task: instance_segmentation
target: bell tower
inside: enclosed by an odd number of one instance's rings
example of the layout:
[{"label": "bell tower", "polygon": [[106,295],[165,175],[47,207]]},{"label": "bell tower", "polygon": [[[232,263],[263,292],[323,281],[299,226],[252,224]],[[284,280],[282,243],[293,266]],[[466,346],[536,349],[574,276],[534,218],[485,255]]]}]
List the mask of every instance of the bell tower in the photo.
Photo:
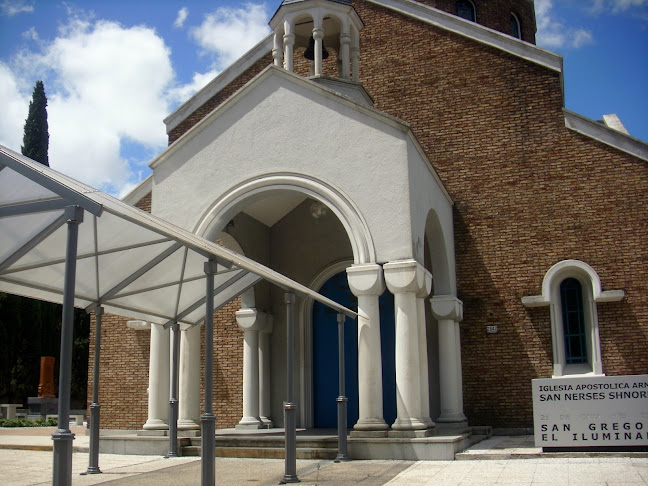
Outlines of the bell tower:
[{"label": "bell tower", "polygon": [[301,47],[306,48],[305,57],[312,61],[311,76],[322,76],[322,62],[328,55],[327,47],[338,52],[339,79],[358,82],[359,78],[359,32],[363,25],[350,0],[284,0],[272,18],[269,24],[274,33],[274,44],[272,52],[275,65],[293,72],[295,50]]}]

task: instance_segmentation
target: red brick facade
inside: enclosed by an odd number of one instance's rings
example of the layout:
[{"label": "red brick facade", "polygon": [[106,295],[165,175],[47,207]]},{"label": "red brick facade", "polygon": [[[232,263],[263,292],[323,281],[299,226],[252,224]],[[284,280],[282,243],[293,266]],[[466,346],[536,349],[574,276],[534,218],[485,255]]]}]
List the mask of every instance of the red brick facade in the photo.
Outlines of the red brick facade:
[{"label": "red brick facade", "polygon": [[[465,412],[471,424],[501,427],[529,427],[532,423],[531,379],[552,375],[552,346],[549,307],[526,309],[520,298],[540,293],[543,276],[552,265],[564,259],[579,259],[591,265],[600,277],[603,290],[622,289],[627,295],[621,302],[598,304],[598,312],[603,369],[607,375],[639,374],[648,371],[648,239],[645,229],[648,225],[648,170],[646,162],[565,128],[560,73],[367,2],[359,0],[353,3],[365,26],[361,33],[361,82],[375,100],[375,107],[409,123],[455,202],[454,219],[458,297],[465,303],[461,331]],[[241,417],[241,336],[230,312],[218,315],[217,335],[216,412],[229,426]],[[507,33],[511,10],[521,19],[524,38],[533,43],[535,32],[531,2],[520,0],[496,2],[475,0],[480,23]],[[272,61],[269,54],[199,109],[169,134],[170,144]],[[137,338],[129,337],[128,358],[148,365],[148,349]],[[130,393],[117,376],[114,388],[102,383],[102,393],[113,403],[113,393]],[[423,2],[454,14],[454,1],[431,0]],[[325,74],[335,75],[335,55],[325,61]],[[102,420],[112,426],[120,424],[118,414],[108,413]],[[137,408],[137,421],[127,426],[139,427],[146,418]],[[308,64],[298,61],[295,70],[307,75]],[[498,325],[499,333],[486,334],[486,325]],[[122,335],[140,334],[122,327]],[[142,386],[132,395],[141,400]]]}]

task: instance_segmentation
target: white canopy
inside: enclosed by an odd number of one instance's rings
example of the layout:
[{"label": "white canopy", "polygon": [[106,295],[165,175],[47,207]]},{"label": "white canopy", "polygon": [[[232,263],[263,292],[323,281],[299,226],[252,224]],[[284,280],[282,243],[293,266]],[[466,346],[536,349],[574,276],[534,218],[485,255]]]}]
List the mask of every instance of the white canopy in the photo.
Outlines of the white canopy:
[{"label": "white canopy", "polygon": [[167,325],[175,321],[192,325],[202,322],[205,316],[205,281],[204,264],[211,259],[219,263],[215,281],[215,310],[263,279],[302,297],[309,297],[351,318],[358,317],[355,312],[252,260],[184,230],[29,159],[0,145],[0,291],[59,303],[63,302],[66,243],[66,206],[78,206],[84,210],[84,221],[79,227],[75,296],[75,306],[89,310],[101,305],[109,313]]}]

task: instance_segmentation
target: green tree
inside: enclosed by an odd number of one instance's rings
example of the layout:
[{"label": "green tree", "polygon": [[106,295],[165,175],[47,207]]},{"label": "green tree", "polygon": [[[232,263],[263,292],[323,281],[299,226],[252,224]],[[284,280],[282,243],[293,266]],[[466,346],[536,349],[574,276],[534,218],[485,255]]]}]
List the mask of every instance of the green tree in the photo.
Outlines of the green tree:
[{"label": "green tree", "polygon": [[[59,357],[62,310],[60,305],[8,294],[0,293],[0,401],[26,404],[28,396],[36,396],[39,382],[41,356]],[[22,154],[49,167],[48,152],[49,139],[47,115],[47,101],[43,81],[37,81],[34,88],[27,118],[24,127]],[[73,406],[84,408],[86,404],[88,357],[88,342],[90,318],[83,310],[75,310],[74,329],[72,392]],[[59,367],[55,366],[55,375]]]},{"label": "green tree", "polygon": [[23,146],[21,148],[22,154],[44,165],[49,166],[48,153],[49,139],[47,113],[47,99],[45,93],[43,81],[38,80],[35,85],[29,107],[28,116],[25,123],[24,128]]}]

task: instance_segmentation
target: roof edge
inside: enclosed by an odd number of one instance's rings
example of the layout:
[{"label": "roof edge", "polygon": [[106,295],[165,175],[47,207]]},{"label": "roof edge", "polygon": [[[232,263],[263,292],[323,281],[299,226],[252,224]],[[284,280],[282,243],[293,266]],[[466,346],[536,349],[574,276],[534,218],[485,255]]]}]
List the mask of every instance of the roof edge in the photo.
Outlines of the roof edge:
[{"label": "roof edge", "polygon": [[648,143],[619,131],[569,110],[563,109],[565,121],[565,126],[569,129],[629,154],[645,161],[648,161]]},{"label": "roof edge", "polygon": [[463,36],[506,52],[561,73],[563,69],[563,58],[558,54],[523,41],[476,23],[411,0],[366,0],[370,3],[398,12],[426,23]]},{"label": "roof edge", "polygon": [[273,41],[274,35],[271,33],[253,47],[246,53],[218,75],[210,82],[163,120],[166,126],[166,133],[168,134],[185,120],[196,110],[219,92],[272,50]]},{"label": "roof edge", "polygon": [[149,193],[152,192],[153,186],[153,174],[149,174],[149,175],[126,195],[120,199],[124,202],[133,206]]}]

